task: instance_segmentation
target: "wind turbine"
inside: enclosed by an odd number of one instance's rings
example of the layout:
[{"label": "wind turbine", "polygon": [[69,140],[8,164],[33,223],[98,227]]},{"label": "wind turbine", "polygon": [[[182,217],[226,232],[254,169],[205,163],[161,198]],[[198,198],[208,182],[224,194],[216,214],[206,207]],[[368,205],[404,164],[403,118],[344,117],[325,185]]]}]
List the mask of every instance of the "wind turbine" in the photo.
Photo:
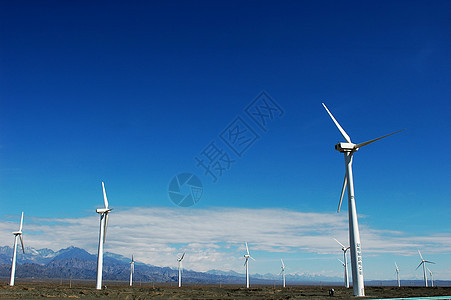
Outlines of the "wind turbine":
[{"label": "wind turbine", "polygon": [[344,257],[343,258],[343,262],[340,260],[342,263],[344,267],[344,283],[346,288],[349,288],[349,281],[347,263],[347,257],[346,253],[350,248],[351,247],[346,247],[336,239],[334,237],[334,239],[342,248],[343,253]]},{"label": "wind turbine", "polygon": [[12,233],[15,237],[14,241],[13,254],[11,271],[10,286],[14,286],[15,276],[16,263],[17,247],[18,239],[19,237],[21,242],[23,253],[25,253],[24,248],[23,240],[22,236],[23,218],[23,213],[22,211],[21,217],[20,226],[18,231],[12,232]]},{"label": "wind turbine", "polygon": [[182,285],[182,261],[185,255],[185,254],[184,252],[182,256],[177,258],[178,264],[178,286],[181,287]]},{"label": "wind turbine", "polygon": [[130,270],[130,286],[134,285],[133,284],[133,280],[134,268],[134,264],[135,262],[132,254],[132,258],[130,264],[131,269]]},{"label": "wind turbine", "polygon": [[244,255],[245,259],[245,263],[244,264],[246,272],[246,288],[249,288],[249,270],[248,266],[249,262],[249,258],[250,258],[255,261],[255,259],[254,258],[250,256],[249,249],[247,243],[248,242],[245,242],[246,250],[247,253]]},{"label": "wind turbine", "polygon": [[431,278],[431,286],[434,287],[434,279],[433,274],[431,270],[429,270]]},{"label": "wind turbine", "polygon": [[428,287],[427,279],[426,268],[425,264],[428,263],[430,263],[435,264],[435,263],[430,261],[424,260],[421,254],[420,250],[418,250],[419,256],[420,254],[421,262],[416,269],[417,270],[422,264],[423,266],[423,271],[424,277],[425,287]]},{"label": "wind turbine", "polygon": [[365,295],[364,290],[364,284],[363,271],[362,256],[360,238],[356,208],[355,204],[354,189],[352,166],[353,154],[360,148],[376,141],[394,134],[401,131],[395,132],[369,141],[357,144],[352,143],[350,138],[348,135],[336,120],[323,102],[322,104],[346,141],[346,143],[339,143],[334,146],[336,150],[344,154],[345,159],[346,171],[343,184],[338,208],[337,212],[339,212],[346,188],[348,192],[349,229],[351,256],[352,279],[353,283],[353,295],[362,297]]},{"label": "wind turbine", "polygon": [[103,195],[105,208],[100,209],[96,209],[96,212],[100,214],[100,221],[99,244],[98,248],[97,271],[97,276],[96,289],[101,290],[102,288],[102,281],[103,259],[103,247],[105,242],[107,225],[108,223],[108,214],[112,209],[108,208],[108,202],[104,186],[104,182],[102,182]]},{"label": "wind turbine", "polygon": [[285,266],[283,261],[281,258],[281,261],[282,265],[280,274],[282,275],[283,281],[283,288],[287,287],[286,286],[285,277]]},{"label": "wind turbine", "polygon": [[398,288],[399,286],[400,288],[400,280],[399,273],[399,269],[395,261],[395,267],[396,267],[395,271],[397,275]]},{"label": "wind turbine", "polygon": [[337,258],[337,260],[341,263],[345,270],[345,287],[348,288],[349,288],[349,283],[347,273],[347,264],[341,260]]}]

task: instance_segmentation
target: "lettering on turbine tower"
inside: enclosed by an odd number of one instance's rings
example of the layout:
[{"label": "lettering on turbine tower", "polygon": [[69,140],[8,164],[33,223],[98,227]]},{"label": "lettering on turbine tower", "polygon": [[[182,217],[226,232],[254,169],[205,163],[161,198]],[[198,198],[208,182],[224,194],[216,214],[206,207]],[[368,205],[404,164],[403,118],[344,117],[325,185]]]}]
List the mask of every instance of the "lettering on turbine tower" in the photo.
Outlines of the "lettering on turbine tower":
[{"label": "lettering on turbine tower", "polygon": [[358,243],[356,244],[357,252],[357,257],[358,267],[359,275],[362,275],[363,273],[363,266],[362,259],[361,248],[360,243]]}]

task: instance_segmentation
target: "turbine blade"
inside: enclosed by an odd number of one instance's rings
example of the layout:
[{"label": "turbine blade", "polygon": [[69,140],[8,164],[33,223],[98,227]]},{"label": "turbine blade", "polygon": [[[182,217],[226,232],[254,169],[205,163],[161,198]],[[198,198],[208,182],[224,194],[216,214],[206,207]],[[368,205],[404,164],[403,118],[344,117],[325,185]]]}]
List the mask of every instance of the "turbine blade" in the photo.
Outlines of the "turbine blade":
[{"label": "turbine blade", "polygon": [[185,255],[185,253],[183,253],[182,258],[181,256],[180,261],[182,261]]},{"label": "turbine blade", "polygon": [[256,261],[253,257],[249,256],[249,258],[250,258],[255,261]]},{"label": "turbine blade", "polygon": [[248,258],[246,258],[245,261],[244,265],[245,267],[248,262]]},{"label": "turbine blade", "polygon": [[435,262],[427,261],[426,260],[423,262],[428,263],[435,264]]},{"label": "turbine blade", "polygon": [[399,269],[395,261],[395,266],[397,271],[399,272]]},{"label": "turbine blade", "polygon": [[108,219],[108,213],[106,213],[105,216],[105,222],[104,233],[104,237],[103,241],[105,244],[106,236],[107,229]]},{"label": "turbine blade", "polygon": [[337,258],[338,261],[344,266],[345,265],[344,262]]},{"label": "turbine blade", "polygon": [[285,268],[285,266],[283,260],[281,258],[281,261],[283,269]]},{"label": "turbine blade", "polygon": [[102,185],[103,191],[104,201],[105,207],[107,210],[108,206],[108,202],[105,190],[104,183],[102,180]]},{"label": "turbine blade", "polygon": [[424,260],[421,254],[420,250],[418,250],[418,252],[422,261],[424,261]]},{"label": "turbine blade", "polygon": [[350,138],[347,134],[334,117],[328,109],[324,103],[322,103],[322,104],[326,110],[337,127],[346,141],[349,143],[352,143]]},{"label": "turbine blade", "polygon": [[249,249],[246,241],[245,243],[246,247],[247,255],[249,255]]},{"label": "turbine blade", "polygon": [[338,214],[340,211],[340,210],[342,203],[343,198],[346,190],[347,182],[347,171],[346,171],[344,179],[342,188],[341,193],[340,199],[337,212]]},{"label": "turbine blade", "polygon": [[21,219],[19,231],[21,232],[22,231],[23,223],[23,215],[24,215],[22,211],[21,218]]},{"label": "turbine blade", "polygon": [[336,239],[334,237],[334,240],[343,248],[347,248],[345,246]]},{"label": "turbine blade", "polygon": [[422,261],[415,270],[417,270],[424,262],[425,261]]},{"label": "turbine blade", "polygon": [[19,235],[22,247],[23,253],[25,253],[23,239],[22,234]]},{"label": "turbine blade", "polygon": [[355,145],[354,148],[359,148],[367,145],[381,139],[392,135],[400,132],[406,130],[404,129],[402,130],[400,130],[389,134],[372,140],[362,143]]}]

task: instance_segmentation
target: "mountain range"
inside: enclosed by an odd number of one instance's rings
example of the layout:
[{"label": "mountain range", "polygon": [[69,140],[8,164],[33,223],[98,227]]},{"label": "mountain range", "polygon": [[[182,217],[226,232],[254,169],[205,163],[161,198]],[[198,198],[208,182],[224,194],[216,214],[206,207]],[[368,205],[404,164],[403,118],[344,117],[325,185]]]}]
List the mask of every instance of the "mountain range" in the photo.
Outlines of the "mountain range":
[{"label": "mountain range", "polygon": [[[53,279],[69,279],[96,280],[97,256],[89,253],[83,249],[72,246],[55,252],[50,249],[35,249],[28,246],[25,250],[25,254],[18,248],[16,278]],[[243,284],[245,280],[244,274],[231,271],[212,270],[205,272],[198,272],[190,270],[183,270],[183,282],[198,284]],[[134,281],[162,283],[178,282],[178,270],[167,267],[159,267],[136,262],[135,266]],[[130,273],[130,259],[114,253],[106,252],[104,256],[103,279],[114,281],[128,281]],[[287,274],[286,278],[288,285],[342,285],[343,279],[339,278],[305,274]],[[0,248],[0,278],[9,278],[11,269],[12,248],[5,246]],[[280,284],[281,276],[277,274],[251,274],[251,284],[263,284],[267,285]],[[387,285],[394,286],[398,284],[394,279],[387,281],[365,281],[366,285]],[[417,286],[423,286],[423,280],[403,280],[402,285]],[[451,281],[433,281],[437,286],[451,286]]]},{"label": "mountain range", "polygon": [[[16,278],[39,278],[43,279],[56,278],[67,278],[93,280],[96,278],[97,256],[89,253],[83,249],[71,246],[67,248],[56,251],[46,248],[42,249],[26,248],[24,253],[18,255],[17,261]],[[236,284],[243,283],[245,275],[232,271],[211,270],[207,272],[198,272],[184,269],[183,274],[184,282],[197,283],[231,283]],[[178,270],[167,267],[160,267],[139,263],[135,263],[135,267],[134,280],[138,281],[161,282],[176,282],[178,279]],[[117,254],[106,252],[104,255],[104,261],[103,276],[104,280],[110,280],[125,281],[129,280],[130,268],[130,259]],[[12,248],[5,246],[0,248],[0,277],[9,277],[11,266]],[[296,282],[340,282],[341,278],[335,278],[294,274],[287,274],[287,281]],[[275,280],[280,280],[280,276],[272,274],[253,274],[251,277],[253,283],[260,284],[273,284]]]}]

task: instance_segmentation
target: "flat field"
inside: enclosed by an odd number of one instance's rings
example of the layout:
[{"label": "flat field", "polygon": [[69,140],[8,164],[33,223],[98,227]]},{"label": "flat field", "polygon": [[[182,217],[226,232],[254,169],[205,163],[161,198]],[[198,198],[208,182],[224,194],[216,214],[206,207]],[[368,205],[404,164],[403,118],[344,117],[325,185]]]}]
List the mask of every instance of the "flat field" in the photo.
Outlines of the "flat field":
[{"label": "flat field", "polygon": [[[41,299],[45,298],[62,299],[72,298],[79,299],[200,299],[330,299],[352,299],[352,288],[346,289],[342,287],[321,286],[292,286],[285,288],[270,286],[256,286],[249,289],[238,286],[196,286],[192,285],[179,288],[175,286],[150,284],[131,287],[125,285],[111,284],[105,289],[98,292],[92,284],[75,283],[70,288],[67,284],[62,285],[55,283],[26,283],[22,282],[11,288],[5,283],[0,286],[0,299]],[[443,296],[449,295],[451,300],[451,287],[436,287],[432,288],[416,287],[366,287],[366,299],[397,298]],[[335,291],[335,297],[329,297],[329,291],[332,287]]]}]

